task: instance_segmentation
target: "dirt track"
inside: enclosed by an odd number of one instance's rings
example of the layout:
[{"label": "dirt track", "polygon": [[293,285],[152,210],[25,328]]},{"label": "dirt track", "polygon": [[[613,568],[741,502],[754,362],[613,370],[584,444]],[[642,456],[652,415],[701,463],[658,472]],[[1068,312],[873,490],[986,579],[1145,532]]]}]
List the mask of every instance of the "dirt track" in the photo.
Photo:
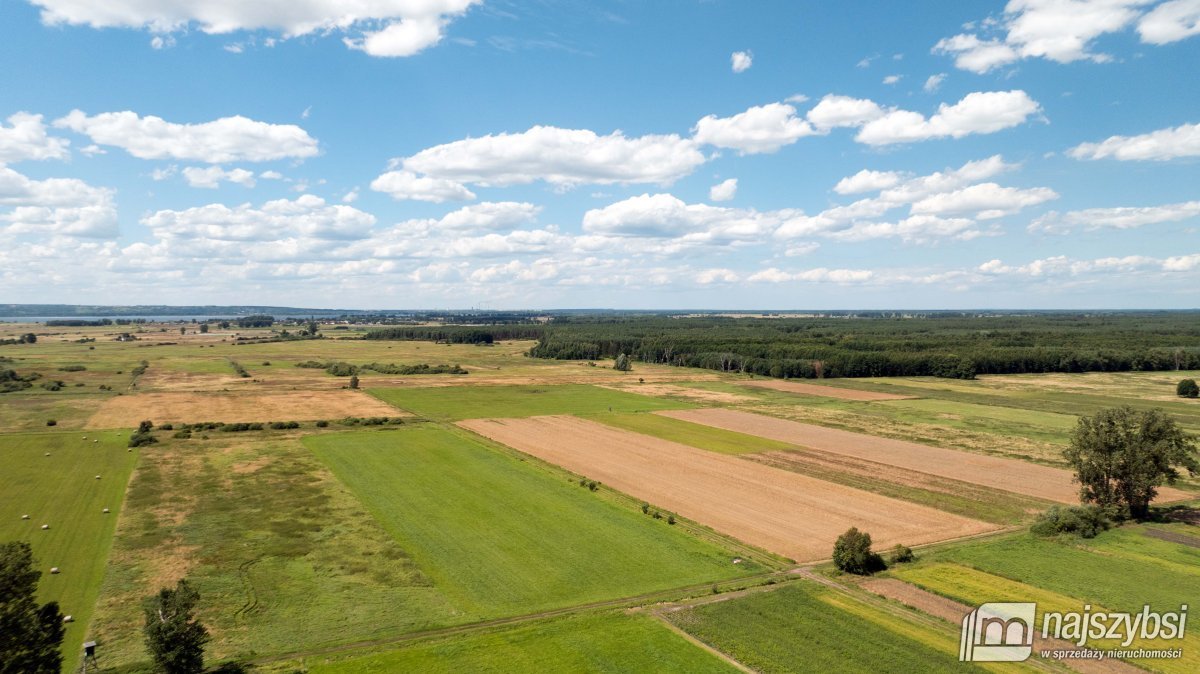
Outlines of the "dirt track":
[{"label": "dirt track", "polygon": [[655,507],[682,515],[746,542],[801,562],[829,558],[835,539],[853,525],[869,532],[880,549],[899,543],[911,545],[955,538],[995,529],[993,525],[728,456],[568,416],[547,416],[524,419],[484,419],[459,422],[460,426],[651,503]]},{"label": "dirt track", "polygon": [[[727,409],[714,408],[657,412],[666,416],[696,423],[786,442],[814,449],[853,457],[1063,503],[1075,504],[1079,502],[1077,485],[1072,483],[1072,475],[1069,471],[1020,461],[884,438]],[[1160,490],[1158,502],[1195,498],[1186,492],[1165,487]]]},{"label": "dirt track", "polygon": [[768,380],[764,381],[742,382],[744,385],[793,393],[857,401],[876,401],[910,399],[912,396],[849,389],[784,380]]},{"label": "dirt track", "polygon": [[323,391],[210,393],[182,392],[152,392],[119,396],[107,400],[89,420],[85,428],[113,428],[136,427],[141,420],[148,419],[156,423],[191,423],[203,421],[246,422],[334,419],[350,416],[407,416],[403,412],[360,391]]}]

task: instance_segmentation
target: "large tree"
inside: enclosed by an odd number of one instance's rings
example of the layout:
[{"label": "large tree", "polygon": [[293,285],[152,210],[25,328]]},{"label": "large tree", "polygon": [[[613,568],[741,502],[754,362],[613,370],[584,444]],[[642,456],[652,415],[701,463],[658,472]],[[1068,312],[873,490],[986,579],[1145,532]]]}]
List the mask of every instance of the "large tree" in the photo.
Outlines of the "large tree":
[{"label": "large tree", "polygon": [[63,617],[56,601],[39,606],[36,600],[37,582],[42,574],[34,568],[31,546],[26,542],[0,543],[0,674],[27,674],[56,673],[60,671],[62,659],[60,648],[64,635]]},{"label": "large tree", "polygon": [[1149,505],[1157,495],[1157,488],[1164,484],[1173,484],[1180,476],[1180,467],[1193,474],[1200,470],[1194,441],[1183,432],[1173,419],[1160,410],[1137,411],[1129,406],[1101,410],[1093,416],[1081,418],[1072,434],[1070,445],[1063,454],[1075,471],[1075,477],[1081,486],[1081,500],[1107,507],[1125,508],[1135,518],[1145,518],[1149,513]]},{"label": "large tree", "polygon": [[200,597],[198,592],[185,580],[179,580],[175,588],[163,588],[155,595],[147,599],[144,609],[145,617],[144,630],[148,649],[158,669],[167,674],[195,674],[203,671],[204,647],[210,637],[205,627],[195,618],[194,611]]}]

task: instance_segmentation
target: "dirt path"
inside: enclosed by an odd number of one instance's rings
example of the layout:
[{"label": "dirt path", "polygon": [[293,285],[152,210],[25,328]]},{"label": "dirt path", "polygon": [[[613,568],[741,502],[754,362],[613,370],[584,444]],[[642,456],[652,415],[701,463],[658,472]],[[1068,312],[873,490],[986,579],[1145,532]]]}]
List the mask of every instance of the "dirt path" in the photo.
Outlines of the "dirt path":
[{"label": "dirt path", "polygon": [[[919,444],[797,422],[729,409],[705,409],[662,411],[657,414],[714,427],[786,442],[813,449],[857,458],[1067,504],[1078,504],[1078,487],[1073,483],[1070,471],[1015,460]],[[1158,502],[1192,499],[1194,495],[1164,486],[1160,491]]]},{"label": "dirt path", "polygon": [[743,385],[799,394],[857,401],[877,401],[910,399],[914,397],[894,394],[842,388],[784,380],[766,380],[764,381],[741,382]]},{"label": "dirt path", "polygon": [[[926,613],[943,619],[955,625],[960,625],[964,617],[974,609],[951,599],[937,595],[905,582],[890,578],[875,578],[862,581],[859,586],[880,596],[895,600]],[[1060,662],[1078,672],[1102,674],[1142,674],[1143,670],[1118,660],[1105,660],[1065,659]],[[1044,649],[1071,651],[1082,650],[1073,644],[1061,640],[1051,639],[1042,639],[1038,629],[1034,636],[1033,647],[1035,654]]]},{"label": "dirt path", "polygon": [[1200,548],[1200,538],[1179,533],[1150,528],[1144,529],[1144,534],[1149,537],[1175,543],[1194,548]]},{"label": "dirt path", "polygon": [[648,502],[652,507],[675,513],[756,546],[800,561],[827,558],[837,537],[854,525],[871,533],[880,549],[899,543],[911,545],[955,538],[998,528],[993,525],[776,468],[568,416],[549,416],[524,419],[483,419],[460,422],[460,426]]}]

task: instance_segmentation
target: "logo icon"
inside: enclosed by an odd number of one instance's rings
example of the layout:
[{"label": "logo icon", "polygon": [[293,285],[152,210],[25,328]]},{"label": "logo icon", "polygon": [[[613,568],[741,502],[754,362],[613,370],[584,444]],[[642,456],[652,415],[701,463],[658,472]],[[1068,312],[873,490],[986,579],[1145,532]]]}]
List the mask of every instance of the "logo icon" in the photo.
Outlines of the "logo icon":
[{"label": "logo icon", "polygon": [[1034,635],[1036,603],[985,603],[965,616],[962,622],[959,659],[965,662],[1019,662],[1028,659],[1031,655]]}]

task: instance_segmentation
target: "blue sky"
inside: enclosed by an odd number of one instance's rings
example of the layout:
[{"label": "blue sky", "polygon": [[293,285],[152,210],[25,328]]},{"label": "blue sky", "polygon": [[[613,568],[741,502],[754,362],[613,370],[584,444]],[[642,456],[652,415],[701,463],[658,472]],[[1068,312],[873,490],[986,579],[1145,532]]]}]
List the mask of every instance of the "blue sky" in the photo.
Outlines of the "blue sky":
[{"label": "blue sky", "polygon": [[1200,267],[1200,0],[1014,0],[1010,2],[850,2],[382,0],[235,3],[200,0],[0,0],[0,302],[141,303],[251,303],[354,308],[444,307],[533,308],[1197,308]]}]

